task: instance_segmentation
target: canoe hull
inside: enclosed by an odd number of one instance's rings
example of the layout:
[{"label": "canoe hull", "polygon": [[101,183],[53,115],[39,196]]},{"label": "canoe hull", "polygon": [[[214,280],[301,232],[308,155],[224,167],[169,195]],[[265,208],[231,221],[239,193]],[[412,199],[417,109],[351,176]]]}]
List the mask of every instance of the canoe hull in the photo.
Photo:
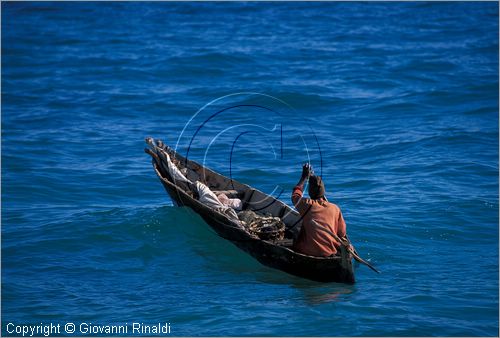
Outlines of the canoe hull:
[{"label": "canoe hull", "polygon": [[173,201],[179,206],[185,206],[190,208],[201,216],[206,223],[221,237],[230,241],[236,246],[249,254],[262,264],[269,267],[283,271],[292,275],[320,282],[333,282],[353,284],[355,281],[350,255],[348,259],[339,257],[327,258],[314,257],[301,254],[293,251],[288,248],[274,244],[274,243],[250,237],[246,232],[238,228],[227,218],[203,205],[170,182],[165,180],[161,180],[162,184]]}]

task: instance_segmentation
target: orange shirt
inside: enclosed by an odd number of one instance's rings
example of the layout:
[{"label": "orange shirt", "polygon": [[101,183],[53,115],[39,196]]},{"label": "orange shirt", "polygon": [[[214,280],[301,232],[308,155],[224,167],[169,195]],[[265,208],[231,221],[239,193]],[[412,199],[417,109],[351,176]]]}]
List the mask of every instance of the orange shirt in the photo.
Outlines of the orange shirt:
[{"label": "orange shirt", "polygon": [[337,249],[340,245],[329,233],[315,225],[310,221],[315,221],[341,238],[346,235],[346,225],[339,207],[322,199],[314,200],[307,198],[302,198],[302,186],[295,186],[292,195],[292,201],[298,211],[303,218],[303,224],[297,239],[294,243],[294,249],[299,252],[307,255],[325,257],[333,255],[337,253]]}]

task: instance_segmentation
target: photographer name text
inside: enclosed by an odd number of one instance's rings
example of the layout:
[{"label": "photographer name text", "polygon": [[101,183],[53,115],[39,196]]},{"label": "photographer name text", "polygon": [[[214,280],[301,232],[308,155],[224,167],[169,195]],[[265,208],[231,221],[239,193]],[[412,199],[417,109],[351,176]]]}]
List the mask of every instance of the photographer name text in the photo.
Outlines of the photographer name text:
[{"label": "photographer name text", "polygon": [[75,324],[71,322],[60,324],[48,323],[46,324],[42,323],[34,325],[30,324],[17,324],[10,322],[6,324],[6,333],[10,335],[28,337],[47,336],[57,336],[70,334],[81,335],[100,335],[107,334],[140,335],[169,335],[171,331],[170,323],[165,323],[148,324],[135,322],[129,323],[125,323],[121,325],[103,325],[83,322],[79,324]]}]

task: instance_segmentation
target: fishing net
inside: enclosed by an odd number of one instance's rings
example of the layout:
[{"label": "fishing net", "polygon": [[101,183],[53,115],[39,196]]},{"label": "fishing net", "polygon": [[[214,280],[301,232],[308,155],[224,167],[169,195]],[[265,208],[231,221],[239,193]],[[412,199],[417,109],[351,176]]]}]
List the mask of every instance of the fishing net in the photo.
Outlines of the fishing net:
[{"label": "fishing net", "polygon": [[260,239],[273,241],[282,240],[284,237],[285,229],[285,225],[282,220],[278,217],[274,217],[271,215],[260,215],[250,210],[246,210],[238,213],[238,217],[244,226],[246,230],[253,234],[257,235]]}]

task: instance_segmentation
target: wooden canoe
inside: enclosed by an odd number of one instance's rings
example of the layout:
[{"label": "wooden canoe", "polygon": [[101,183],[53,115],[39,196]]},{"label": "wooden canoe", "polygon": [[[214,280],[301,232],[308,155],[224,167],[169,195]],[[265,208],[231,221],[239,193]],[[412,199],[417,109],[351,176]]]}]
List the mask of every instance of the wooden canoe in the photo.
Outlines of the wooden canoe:
[{"label": "wooden canoe", "polygon": [[[208,225],[221,237],[232,242],[236,246],[251,255],[263,265],[283,271],[292,275],[320,282],[335,282],[353,284],[355,280],[353,270],[351,254],[342,246],[340,251],[341,255],[332,257],[316,257],[302,254],[292,250],[293,238],[297,236],[302,224],[300,215],[291,207],[279,200],[247,185],[219,174],[195,162],[185,158],[171,148],[167,147],[160,141],[156,142],[149,137],[147,141],[151,148],[144,150],[153,157],[152,163],[155,171],[168,194],[177,206],[185,206],[190,208],[201,216]],[[243,210],[252,210],[261,214],[271,214],[282,219],[286,226],[285,239],[280,241],[262,240],[239,226],[231,217],[200,202],[189,191],[184,182],[176,181],[170,177],[161,156],[163,149],[177,164],[180,169],[187,168],[186,177],[193,182],[198,180],[204,183],[213,191],[232,191],[242,200]]]}]

